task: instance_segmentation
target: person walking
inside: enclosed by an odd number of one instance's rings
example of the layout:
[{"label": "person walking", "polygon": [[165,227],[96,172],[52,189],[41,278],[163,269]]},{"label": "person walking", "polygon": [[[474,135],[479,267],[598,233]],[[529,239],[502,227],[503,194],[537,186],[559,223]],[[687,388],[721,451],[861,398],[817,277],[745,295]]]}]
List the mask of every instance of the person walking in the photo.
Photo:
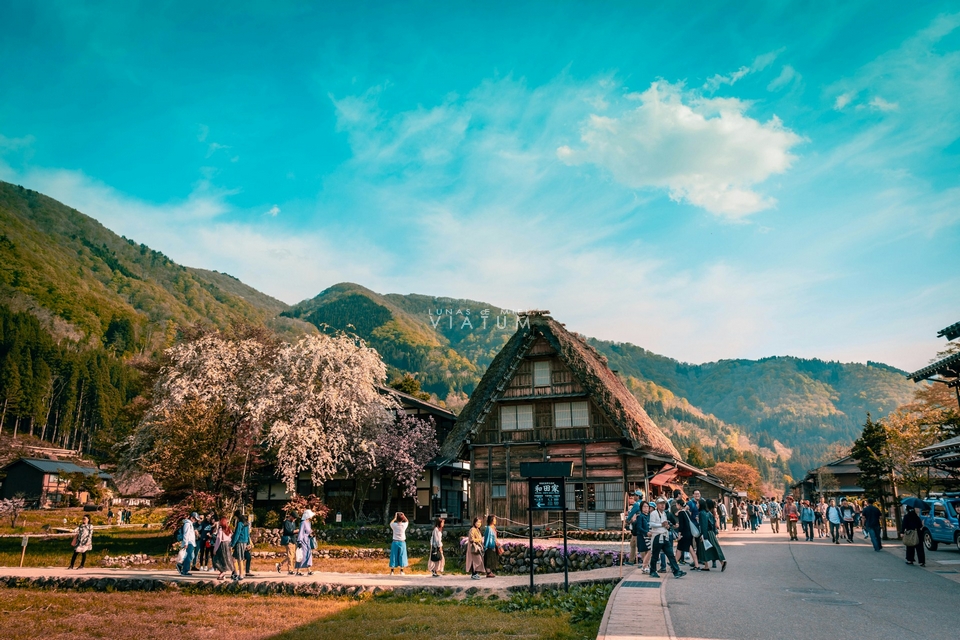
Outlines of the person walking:
[{"label": "person walking", "polygon": [[93,531],[90,516],[85,514],[82,519],[81,523],[78,527],[72,540],[73,553],[68,570],[73,570],[76,559],[80,555],[80,563],[77,569],[83,569],[85,565],[85,561],[87,553],[92,550],[92,535]]},{"label": "person walking", "polygon": [[222,580],[226,572],[229,570],[233,573],[233,564],[231,554],[231,542],[232,530],[226,517],[222,517],[219,521],[213,528],[211,534],[213,540],[212,567],[219,573],[217,580]]},{"label": "person walking", "polygon": [[281,526],[281,545],[285,547],[286,551],[286,557],[285,561],[276,563],[276,571],[281,574],[281,567],[286,563],[288,575],[294,575],[296,566],[296,556],[297,540],[296,536],[298,529],[296,523],[296,518],[294,512],[288,512]]},{"label": "person walking", "polygon": [[856,511],[852,504],[845,498],[843,498],[840,505],[844,533],[847,540],[850,544],[854,542],[854,523],[856,515]]},{"label": "person walking", "polygon": [[648,538],[650,530],[649,519],[649,515],[651,510],[650,503],[641,500],[641,509],[634,521],[632,529],[632,536],[636,541],[638,553],[641,554],[638,561],[641,565],[641,573],[649,573],[651,553]]},{"label": "person walking", "polygon": [[656,510],[652,511],[649,519],[652,542],[652,552],[650,577],[659,579],[659,575],[655,570],[657,559],[662,552],[669,563],[675,577],[679,578],[687,574],[679,569],[680,568],[674,556],[669,533],[674,526],[665,510],[667,504],[665,498],[659,497],[656,503]]},{"label": "person walking", "polygon": [[719,528],[722,532],[726,530],[727,520],[727,509],[725,503],[721,500],[717,505],[718,522]]},{"label": "person walking", "polygon": [[467,537],[466,556],[466,561],[465,568],[466,572],[471,574],[471,578],[476,580],[481,578],[481,573],[486,574],[483,562],[483,556],[484,552],[483,543],[483,536],[480,530],[482,519],[479,517],[475,517]]},{"label": "person walking", "polygon": [[230,543],[236,567],[236,571],[232,575],[233,579],[239,581],[244,579],[244,564],[246,569],[246,577],[252,576],[250,569],[251,556],[249,550],[250,540],[249,531],[250,533],[249,523],[246,515],[241,510],[237,510],[234,515],[237,522]]},{"label": "person walking", "polygon": [[396,512],[390,523],[390,527],[392,531],[392,540],[389,567],[392,576],[395,568],[399,568],[399,573],[403,576],[405,567],[408,567],[408,559],[406,541],[406,533],[409,523],[405,515],[401,512]]},{"label": "person walking", "polygon": [[872,497],[867,499],[867,506],[863,508],[860,514],[862,524],[864,529],[867,533],[875,551],[882,551],[881,534],[881,524],[882,514],[879,508],[875,506],[876,500]]},{"label": "person walking", "polygon": [[921,567],[925,567],[925,549],[923,544],[924,532],[924,528],[923,521],[912,506],[908,506],[902,524],[904,544],[906,548],[906,564],[913,565],[915,557]]},{"label": "person walking", "polygon": [[193,512],[183,521],[180,532],[181,542],[185,551],[185,555],[182,561],[177,567],[180,574],[189,577],[196,550],[197,539],[194,525],[199,518],[198,512]]},{"label": "person walking", "polygon": [[438,517],[435,521],[435,526],[431,534],[430,553],[427,569],[431,571],[433,577],[438,577],[443,575],[445,561],[442,540],[443,532],[445,521]]},{"label": "person walking", "polygon": [[486,571],[486,577],[491,578],[496,576],[495,571],[499,569],[499,556],[502,551],[498,536],[496,525],[496,517],[492,514],[487,516],[484,532],[484,564]]},{"label": "person walking", "polygon": [[638,543],[637,537],[634,533],[635,525],[640,512],[643,501],[635,494],[631,494],[628,498],[629,504],[629,508],[624,517],[624,528],[630,532],[629,553],[629,560],[623,563],[629,565],[635,565],[637,561]]},{"label": "person walking", "polygon": [[680,537],[677,543],[677,559],[679,564],[684,564],[684,554],[688,552],[691,558],[690,567],[695,571],[699,571],[700,568],[697,556],[696,539],[699,533],[699,526],[694,530],[695,524],[689,510],[689,508],[686,504],[680,503],[682,506],[676,514],[679,522],[678,532]]},{"label": "person walking", "polygon": [[741,503],[738,501],[734,501],[731,510],[733,531],[739,531],[741,528],[741,520],[743,515],[742,510]]},{"label": "person walking", "polygon": [[800,522],[805,535],[805,541],[814,541],[814,536],[813,527],[815,519],[815,514],[808,500],[803,500],[800,512]]},{"label": "person walking", "polygon": [[788,496],[786,500],[786,504],[783,509],[784,517],[787,523],[788,534],[791,541],[798,541],[797,528],[797,523],[799,519],[799,511],[795,503],[795,500],[793,496]]},{"label": "person walking", "polygon": [[703,564],[703,570],[711,570],[706,567],[707,562],[711,563],[713,568],[716,568],[716,563],[721,562],[721,572],[725,571],[727,563],[717,538],[718,529],[716,519],[716,503],[711,499],[701,500],[699,512],[700,529],[702,534],[698,544],[698,556]]},{"label": "person walking", "polygon": [[780,507],[778,503],[772,497],[768,504],[768,517],[769,515],[771,529],[773,533],[779,533]]},{"label": "person walking", "polygon": [[296,562],[296,575],[303,575],[300,570],[308,568],[307,575],[312,575],[312,553],[316,546],[316,542],[312,534],[312,525],[311,520],[315,514],[310,508],[304,510],[301,519],[300,527],[297,540],[297,551],[301,554],[301,558]]},{"label": "person walking", "polygon": [[213,514],[209,513],[201,519],[196,528],[198,541],[198,551],[192,570],[205,572],[210,570],[208,564],[210,563],[212,554],[212,541],[211,537],[213,525]]},{"label": "person walking", "polygon": [[836,504],[836,500],[831,498],[826,509],[825,518],[828,523],[832,542],[839,545],[840,531],[842,524],[842,514],[840,509]]}]

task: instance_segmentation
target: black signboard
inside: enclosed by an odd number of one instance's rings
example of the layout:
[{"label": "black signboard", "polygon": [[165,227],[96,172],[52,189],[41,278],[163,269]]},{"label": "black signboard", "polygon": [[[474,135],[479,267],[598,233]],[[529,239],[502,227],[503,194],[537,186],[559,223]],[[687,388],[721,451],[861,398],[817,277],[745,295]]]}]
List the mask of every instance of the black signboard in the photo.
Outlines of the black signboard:
[{"label": "black signboard", "polygon": [[533,463],[520,463],[520,476],[526,478],[547,478],[568,477],[572,477],[573,462],[533,462]]},{"label": "black signboard", "polygon": [[564,491],[564,482],[563,478],[553,478],[541,479],[530,479],[530,488],[531,510],[544,510],[559,511],[563,509],[565,500]]}]

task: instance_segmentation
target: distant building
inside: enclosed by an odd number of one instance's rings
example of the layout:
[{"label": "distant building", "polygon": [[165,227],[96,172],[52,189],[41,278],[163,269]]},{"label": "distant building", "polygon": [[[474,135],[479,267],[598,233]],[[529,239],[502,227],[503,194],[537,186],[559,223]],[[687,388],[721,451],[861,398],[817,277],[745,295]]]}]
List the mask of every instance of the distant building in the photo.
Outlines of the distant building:
[{"label": "distant building", "polygon": [[[470,516],[496,515],[505,527],[529,522],[527,482],[519,476],[521,462],[573,462],[573,477],[566,482],[566,505],[573,524],[590,529],[619,528],[626,493],[641,488],[648,496],[678,488],[688,477],[705,473],[685,463],[668,437],[658,428],[599,352],[544,312],[529,312],[518,317],[518,329],[490,365],[441,448],[442,458],[470,462]],[[533,523],[541,525],[558,520],[559,512],[537,511]]]},{"label": "distant building", "polygon": [[[1,498],[11,498],[21,494],[30,503],[40,508],[48,508],[65,503],[69,485],[60,476],[73,473],[82,473],[86,475],[98,475],[105,489],[112,476],[95,467],[80,466],[72,462],[45,459],[22,458],[9,464],[1,470],[5,475],[0,493]],[[85,501],[85,497],[83,493],[78,498],[81,502]]]},{"label": "distant building", "polygon": [[864,489],[859,485],[860,471],[857,461],[850,456],[845,456],[839,459],[808,471],[805,477],[792,487],[800,499],[817,500],[822,495],[828,499],[832,497],[863,497]]},{"label": "distant building", "polygon": [[112,500],[112,504],[129,507],[136,506],[154,506],[156,502],[161,496],[163,491],[151,474],[128,471],[126,472],[118,473],[115,479],[116,493]]}]

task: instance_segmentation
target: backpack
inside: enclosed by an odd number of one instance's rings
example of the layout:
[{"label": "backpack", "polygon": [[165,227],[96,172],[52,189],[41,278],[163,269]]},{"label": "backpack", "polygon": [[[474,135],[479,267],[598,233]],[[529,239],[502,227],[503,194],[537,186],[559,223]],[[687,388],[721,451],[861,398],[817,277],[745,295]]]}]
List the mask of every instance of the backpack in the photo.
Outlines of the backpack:
[{"label": "backpack", "polygon": [[178,542],[182,543],[184,539],[184,527],[182,524],[181,527],[177,530],[176,537],[177,542]]}]

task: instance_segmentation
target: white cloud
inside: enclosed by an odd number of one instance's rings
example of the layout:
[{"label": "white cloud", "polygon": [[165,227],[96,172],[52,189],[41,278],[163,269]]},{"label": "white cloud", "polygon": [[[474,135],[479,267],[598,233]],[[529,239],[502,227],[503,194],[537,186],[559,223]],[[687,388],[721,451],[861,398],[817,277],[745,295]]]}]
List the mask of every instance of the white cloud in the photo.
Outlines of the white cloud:
[{"label": "white cloud", "polygon": [[799,82],[801,77],[791,65],[784,65],[778,77],[773,80],[768,84],[767,89],[769,91],[777,91],[787,86],[793,82]]},{"label": "white cloud", "polygon": [[892,103],[885,100],[879,96],[875,96],[869,103],[870,108],[876,111],[887,112],[896,111],[900,108],[896,102]]},{"label": "white cloud", "polygon": [[785,49],[781,49],[758,55],[750,66],[741,66],[738,70],[727,75],[716,74],[707,80],[703,87],[707,92],[714,92],[724,85],[731,86],[749,74],[761,71],[774,62],[779,55]]},{"label": "white cloud", "polygon": [[208,125],[200,124],[198,127],[197,139],[199,142],[203,142],[207,139],[210,130]]},{"label": "white cloud", "polygon": [[772,175],[785,172],[796,158],[789,151],[803,139],[788,129],[775,116],[764,124],[745,115],[749,104],[735,99],[711,99],[683,93],[680,86],[662,82],[654,82],[648,90],[639,95],[640,106],[623,112],[619,117],[591,115],[582,128],[580,150],[561,145],[556,156],[569,165],[592,163],[606,168],[618,182],[634,189],[666,189],[673,200],[687,202],[729,219],[738,219],[774,205],[776,201],[751,189]]},{"label": "white cloud", "polygon": [[837,96],[834,103],[833,108],[834,110],[841,111],[849,104],[855,96],[855,93],[851,92],[846,92]]},{"label": "white cloud", "polygon": [[278,205],[274,205],[264,214],[272,217],[276,217],[281,211],[280,207]]}]

